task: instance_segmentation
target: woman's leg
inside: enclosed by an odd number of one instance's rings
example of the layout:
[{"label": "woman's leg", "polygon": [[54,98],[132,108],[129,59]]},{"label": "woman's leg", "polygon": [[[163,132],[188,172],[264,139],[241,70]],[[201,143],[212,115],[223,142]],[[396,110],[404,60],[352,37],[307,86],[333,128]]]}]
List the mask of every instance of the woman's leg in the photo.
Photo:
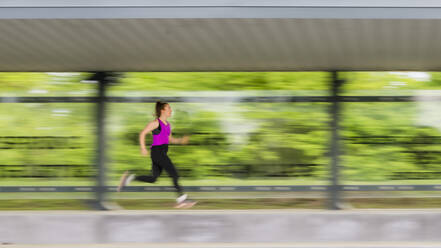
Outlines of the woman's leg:
[{"label": "woman's leg", "polygon": [[137,176],[134,174],[130,174],[129,171],[125,171],[121,177],[119,185],[117,188],[117,192],[121,192],[122,188],[128,186],[132,180],[136,180],[150,183],[154,183],[161,174],[162,170],[161,166],[157,163],[155,161],[154,156],[152,156],[152,174],[150,175],[143,175]]},{"label": "woman's leg", "polygon": [[165,155],[165,156],[161,158],[161,166],[169,175],[172,178],[173,182],[175,188],[177,193],[179,196],[183,194],[183,190],[178,181],[179,180],[179,176],[177,171],[174,165],[167,155]]},{"label": "woman's leg", "polygon": [[150,175],[143,175],[137,176],[136,175],[135,180],[140,181],[151,183],[154,183],[161,174],[162,170],[162,168],[156,163],[152,161],[152,174]]}]

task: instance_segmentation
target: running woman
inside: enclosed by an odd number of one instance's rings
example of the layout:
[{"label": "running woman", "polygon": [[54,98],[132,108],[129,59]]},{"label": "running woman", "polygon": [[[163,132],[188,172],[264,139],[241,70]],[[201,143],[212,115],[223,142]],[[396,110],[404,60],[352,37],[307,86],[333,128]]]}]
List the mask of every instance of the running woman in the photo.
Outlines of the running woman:
[{"label": "running woman", "polygon": [[145,135],[152,132],[153,142],[150,148],[150,155],[152,162],[152,175],[140,175],[130,174],[129,171],[125,171],[121,177],[120,183],[117,191],[119,192],[124,187],[130,184],[132,180],[142,181],[143,182],[154,183],[161,174],[164,169],[172,179],[178,196],[176,200],[176,208],[187,207],[193,206],[196,202],[188,199],[178,181],[179,177],[178,172],[167,154],[168,150],[168,143],[179,144],[187,144],[189,140],[188,135],[181,138],[176,138],[172,136],[171,127],[170,123],[166,120],[172,115],[172,110],[169,104],[164,102],[156,102],[155,112],[156,118],[155,120],[147,124],[145,128],[139,133],[139,142],[141,150],[141,154],[148,157],[149,153],[145,145]]}]

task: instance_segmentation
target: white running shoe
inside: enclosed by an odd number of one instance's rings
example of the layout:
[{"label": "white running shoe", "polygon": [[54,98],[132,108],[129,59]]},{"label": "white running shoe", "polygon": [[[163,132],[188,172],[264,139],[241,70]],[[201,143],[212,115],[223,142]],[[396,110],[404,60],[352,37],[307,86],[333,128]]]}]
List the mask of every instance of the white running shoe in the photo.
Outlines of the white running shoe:
[{"label": "white running shoe", "polygon": [[188,198],[187,194],[184,194],[182,195],[176,199],[176,203],[175,208],[190,208],[196,204],[197,202],[193,200],[189,199]]},{"label": "white running shoe", "polygon": [[179,204],[183,202],[187,199],[188,195],[186,194],[184,194],[180,196],[176,199],[177,204]]},{"label": "white running shoe", "polygon": [[121,188],[128,186],[135,177],[135,174],[129,174],[129,171],[125,171],[121,177],[119,187],[118,185],[117,192],[119,192],[123,189]]}]

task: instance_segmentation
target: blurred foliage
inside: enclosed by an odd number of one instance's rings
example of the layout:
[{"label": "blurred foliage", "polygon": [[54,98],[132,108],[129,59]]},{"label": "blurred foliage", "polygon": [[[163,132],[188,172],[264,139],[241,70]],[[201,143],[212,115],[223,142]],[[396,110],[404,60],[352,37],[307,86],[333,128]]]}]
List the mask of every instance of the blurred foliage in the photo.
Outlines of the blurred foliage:
[{"label": "blurred foliage", "polygon": [[[191,143],[186,146],[174,145],[170,147],[170,156],[183,177],[199,179],[208,178],[254,178],[258,177],[327,179],[329,162],[328,149],[330,142],[328,103],[188,103],[171,103],[175,115],[170,119],[174,136],[191,135]],[[440,129],[435,120],[433,125],[423,124],[419,120],[430,117],[423,113],[418,102],[405,103],[342,103],[342,175],[344,180],[357,181],[370,181],[400,179],[435,179],[441,172]],[[94,104],[78,103],[1,103],[0,111],[0,177],[92,177],[94,171],[95,139]],[[140,95],[156,97],[182,95],[194,96],[267,95],[304,95],[321,96],[329,94],[329,72],[259,72],[171,73],[126,73],[119,83],[109,87],[109,95],[122,96]],[[138,134],[149,121],[153,120],[153,103],[109,103],[107,117],[110,178],[117,178],[123,170],[129,169],[142,174],[149,173],[151,160],[140,155],[138,144]],[[66,96],[79,95],[93,96],[96,92],[96,84],[83,80],[88,79],[89,73],[0,73],[0,91],[2,96]],[[441,89],[441,73],[430,73],[431,80],[419,80],[399,74],[384,72],[344,72],[340,76],[347,80],[342,95],[418,95],[421,90],[430,90],[434,92]],[[46,136],[43,140],[28,138]],[[152,139],[148,135],[147,144]]]}]

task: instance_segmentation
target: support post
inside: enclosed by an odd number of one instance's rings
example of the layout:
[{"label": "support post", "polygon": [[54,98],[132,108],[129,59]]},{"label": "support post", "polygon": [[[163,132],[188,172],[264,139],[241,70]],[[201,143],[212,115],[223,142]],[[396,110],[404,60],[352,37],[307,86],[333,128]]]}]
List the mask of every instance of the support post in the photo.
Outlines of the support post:
[{"label": "support post", "polygon": [[106,201],[106,170],[107,164],[106,141],[107,140],[106,133],[106,127],[105,123],[106,113],[106,88],[109,82],[109,74],[106,72],[95,72],[93,76],[88,80],[93,80],[97,81],[98,85],[98,93],[96,105],[95,119],[96,121],[96,146],[97,146],[95,158],[95,165],[96,177],[95,198],[91,204],[94,209],[101,210],[109,210],[119,208],[117,205]]},{"label": "support post", "polygon": [[339,128],[340,110],[340,103],[338,98],[340,89],[343,81],[338,79],[338,74],[335,70],[332,74],[332,88],[331,86],[332,100],[330,109],[331,119],[331,142],[330,146],[331,166],[331,172],[329,192],[329,209],[337,210],[342,208],[341,203],[340,195],[339,174],[339,166],[340,144]]}]

